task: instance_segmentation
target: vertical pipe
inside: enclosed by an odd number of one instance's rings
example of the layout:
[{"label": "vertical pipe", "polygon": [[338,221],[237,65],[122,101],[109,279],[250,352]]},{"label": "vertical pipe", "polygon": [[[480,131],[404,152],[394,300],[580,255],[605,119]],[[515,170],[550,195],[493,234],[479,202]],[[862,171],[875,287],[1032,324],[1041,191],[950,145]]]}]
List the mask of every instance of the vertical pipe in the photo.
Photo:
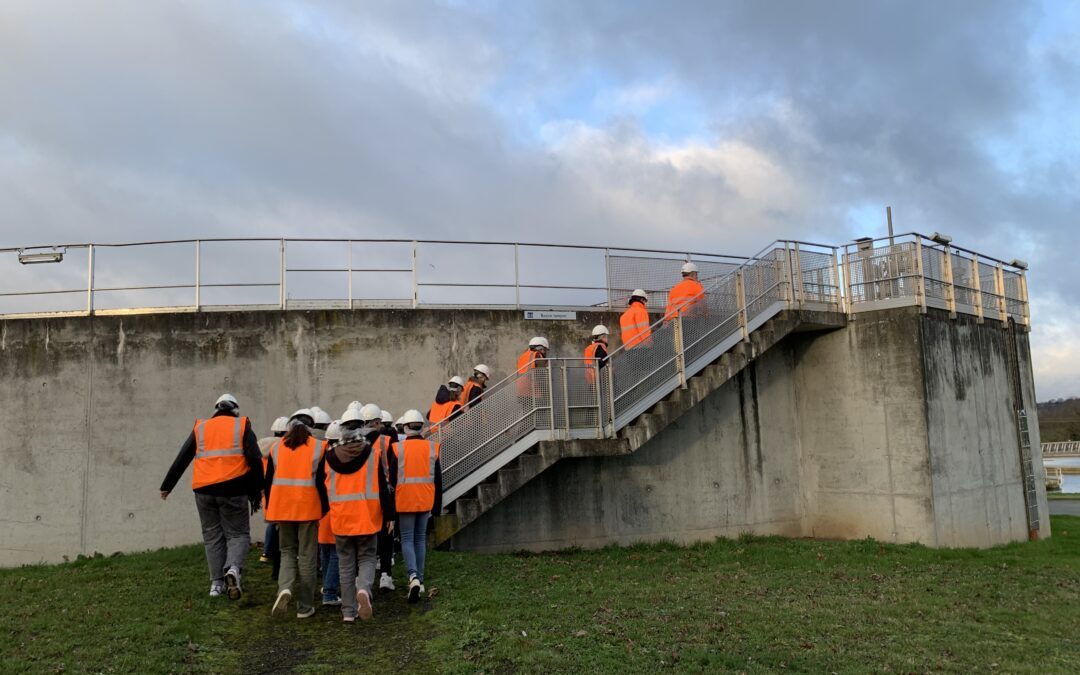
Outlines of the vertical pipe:
[{"label": "vertical pipe", "polygon": [[794,287],[791,276],[791,243],[787,241],[783,241],[784,245],[783,259],[781,262],[781,282],[783,290],[783,299],[791,303],[794,303]]},{"label": "vertical pipe", "polygon": [[793,248],[793,263],[794,285],[796,302],[798,307],[802,309],[805,299],[805,292],[801,265],[800,246],[796,241]]},{"label": "vertical pipe", "polygon": [[835,289],[835,303],[838,311],[843,312],[845,305],[845,299],[842,292],[842,286],[840,280],[840,270],[838,262],[837,247],[831,247],[831,284]]},{"label": "vertical pipe", "polygon": [[516,242],[514,245],[514,272],[515,294],[515,307],[519,310],[521,306],[520,299],[519,270],[519,246]]},{"label": "vertical pipe", "polygon": [[90,244],[88,250],[88,266],[87,289],[87,299],[86,312],[89,316],[93,313],[94,305],[94,287],[95,265],[95,249],[93,244]]},{"label": "vertical pipe", "polygon": [[547,401],[548,405],[550,430],[554,431],[556,427],[554,415],[554,395],[553,384],[552,367],[549,360],[545,369],[547,376]]},{"label": "vertical pipe", "polygon": [[888,230],[889,244],[890,247],[894,245],[894,232],[891,208],[891,206],[886,206],[887,226]]},{"label": "vertical pipe", "polygon": [[605,369],[607,372],[607,383],[609,395],[609,404],[611,431],[611,437],[614,438],[616,433],[615,422],[615,393],[613,381],[613,371],[610,359],[608,365]]},{"label": "vertical pipe", "polygon": [[348,278],[347,282],[348,304],[348,309],[353,310],[353,268],[352,247],[353,243],[351,239],[347,241],[348,252],[347,257],[347,272]]},{"label": "vertical pipe", "polygon": [[739,269],[736,274],[736,299],[741,338],[744,341],[748,340],[747,311],[746,303],[744,275],[743,270]]},{"label": "vertical pipe", "polygon": [[[603,370],[609,370],[609,368],[601,368],[601,360],[597,360],[592,364],[595,369],[597,376],[594,380],[596,387],[597,425],[597,438],[604,438],[604,421],[603,398],[602,393],[604,385],[603,374]],[[586,363],[586,369],[591,365]]]},{"label": "vertical pipe", "polygon": [[843,267],[844,285],[846,296],[845,306],[849,320],[853,318],[855,300],[852,289],[851,254],[849,250],[849,246],[845,245],[843,255],[844,263]]},{"label": "vertical pipe", "polygon": [[280,241],[280,259],[279,282],[279,304],[281,310],[285,310],[287,304],[286,273],[287,257],[287,241],[283,237]]},{"label": "vertical pipe", "polygon": [[1005,296],[1005,289],[1003,271],[1003,264],[999,262],[995,267],[995,288],[997,297],[998,311],[1003,327],[1007,327],[1008,322],[1007,307]]},{"label": "vertical pipe", "polygon": [[412,306],[414,309],[418,307],[418,294],[417,271],[417,241],[413,240],[412,243],[411,259],[412,287]]},{"label": "vertical pipe", "polygon": [[564,408],[566,423],[567,436],[569,439],[569,435],[571,426],[570,411],[569,390],[567,376],[567,368],[565,359],[560,359],[562,375],[562,385]]},{"label": "vertical pipe", "polygon": [[195,244],[195,292],[194,305],[195,311],[199,311],[201,306],[201,241],[196,239]]}]

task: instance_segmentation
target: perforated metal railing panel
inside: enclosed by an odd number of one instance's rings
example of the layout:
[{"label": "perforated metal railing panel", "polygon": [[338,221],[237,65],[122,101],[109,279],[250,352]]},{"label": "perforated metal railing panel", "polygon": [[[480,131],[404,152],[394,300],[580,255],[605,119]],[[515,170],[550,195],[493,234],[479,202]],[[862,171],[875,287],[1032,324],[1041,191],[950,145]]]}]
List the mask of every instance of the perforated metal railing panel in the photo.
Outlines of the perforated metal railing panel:
[{"label": "perforated metal railing panel", "polygon": [[[608,283],[611,306],[615,308],[625,307],[632,291],[639,288],[647,291],[649,295],[647,306],[650,311],[662,312],[666,308],[669,289],[681,280],[681,269],[686,260],[672,257],[650,257],[619,255],[608,255]],[[704,285],[730,273],[738,267],[740,263],[714,260],[704,260],[699,257],[692,259],[699,269],[699,278]]]}]

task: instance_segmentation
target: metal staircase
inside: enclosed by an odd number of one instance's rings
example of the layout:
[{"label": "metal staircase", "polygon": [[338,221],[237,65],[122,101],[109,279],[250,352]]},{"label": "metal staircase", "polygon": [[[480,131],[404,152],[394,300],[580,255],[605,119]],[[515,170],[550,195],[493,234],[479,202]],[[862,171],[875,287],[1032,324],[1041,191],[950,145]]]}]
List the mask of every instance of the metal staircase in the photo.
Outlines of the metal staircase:
[{"label": "metal staircase", "polygon": [[434,545],[440,545],[514,491],[562,458],[630,454],[744,368],[752,359],[795,330],[843,325],[842,295],[835,253],[808,250],[806,244],[782,241],[773,244],[726,275],[705,282],[705,299],[694,308],[695,313],[653,323],[651,345],[611,351],[607,366],[595,372],[594,364],[579,358],[550,358],[540,367],[514,374],[485,391],[482,401],[437,430],[442,447],[444,502],[450,512],[436,520]]}]

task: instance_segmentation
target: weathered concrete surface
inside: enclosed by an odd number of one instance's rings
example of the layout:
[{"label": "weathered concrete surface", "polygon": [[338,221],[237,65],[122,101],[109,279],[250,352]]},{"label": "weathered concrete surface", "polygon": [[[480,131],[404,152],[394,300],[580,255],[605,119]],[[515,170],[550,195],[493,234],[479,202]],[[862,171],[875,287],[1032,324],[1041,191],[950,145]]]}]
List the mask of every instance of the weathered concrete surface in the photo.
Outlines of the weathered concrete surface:
[{"label": "weathered concrete surface", "polygon": [[666,539],[682,543],[751,531],[795,536],[802,533],[799,458],[793,447],[798,437],[794,390],[788,385],[794,365],[792,349],[781,345],[769,351],[631,455],[561,460],[453,537],[453,547],[465,550],[495,551],[519,549],[534,550]]},{"label": "weathered concrete surface", "polygon": [[[1043,480],[1026,334],[1015,335],[1016,366],[1010,370],[1002,326],[906,310],[863,314],[840,331],[789,335],[631,455],[561,460],[460,533],[455,546],[487,550],[558,547],[662,539],[687,541],[752,532],[925,542],[937,546],[984,545],[1026,537],[1013,411],[1017,390],[1029,412],[1040,494]],[[199,541],[199,527],[186,477],[168,502],[160,502],[156,488],[196,417],[206,414],[219,392],[232,391],[263,434],[275,417],[312,403],[338,414],[352,400],[375,401],[396,414],[408,407],[427,408],[437,384],[483,360],[504,376],[531,335],[547,334],[557,355],[578,355],[594,322],[615,323],[611,314],[580,315],[576,322],[527,322],[518,311],[368,310],[179,314],[0,321],[0,467],[0,565],[57,560],[82,553],[138,550]],[[1044,535],[1049,534],[1045,495],[1038,499]]]},{"label": "weathered concrete surface", "polygon": [[[616,322],[610,314],[579,314],[577,322],[525,320],[521,312],[441,310],[373,310],[216,313],[0,321],[0,463],[0,566],[58,560],[64,556],[137,550],[196,542],[200,536],[188,475],[164,504],[157,495],[158,486],[196,417],[209,414],[214,399],[225,390],[234,393],[262,436],[275,417],[315,403],[337,415],[353,400],[374,401],[397,415],[411,407],[427,410],[437,386],[452,374],[468,375],[477,361],[491,365],[498,380],[514,368],[517,356],[534,334],[547,335],[556,354],[579,356],[593,324]],[[260,519],[253,519],[253,536],[261,539]]]},{"label": "weathered concrete surface", "polygon": [[[843,330],[791,334],[629,456],[561,460],[452,538],[454,548],[485,551],[535,550],[665,539],[683,542],[749,532],[837,538],[872,537],[891,542],[919,542],[934,546],[987,546],[1027,538],[1012,387],[1019,386],[1034,430],[1037,426],[1026,334],[1016,334],[1019,379],[1008,375],[1010,366],[1001,323],[951,320],[940,312],[921,316],[915,308],[861,314]],[[1040,493],[1041,536],[1049,536],[1045,494]],[[1033,434],[1038,486],[1043,486],[1037,432]]]}]

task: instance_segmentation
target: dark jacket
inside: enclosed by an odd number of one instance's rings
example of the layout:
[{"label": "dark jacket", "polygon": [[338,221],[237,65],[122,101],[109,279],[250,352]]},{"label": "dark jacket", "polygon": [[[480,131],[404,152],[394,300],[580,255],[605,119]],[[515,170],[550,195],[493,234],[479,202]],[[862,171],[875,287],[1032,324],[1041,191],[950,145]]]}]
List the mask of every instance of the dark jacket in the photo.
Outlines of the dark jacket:
[{"label": "dark jacket", "polygon": [[[329,510],[329,500],[326,485],[326,472],[325,468],[326,464],[324,452],[324,461],[319,462],[315,478],[316,488],[320,499],[322,514],[325,515]],[[270,454],[266,456],[267,461],[267,465],[264,484],[263,488],[266,504],[269,505],[272,485],[275,470],[273,456],[274,455]],[[292,450],[282,443],[279,452],[289,452]]]},{"label": "dark jacket", "polygon": [[[333,451],[327,452],[325,463],[336,472],[344,475],[353,474],[360,470],[369,459],[372,453],[372,448],[368,445],[358,456],[347,462],[342,462]],[[384,522],[396,518],[395,501],[391,485],[384,471],[378,470],[379,491],[380,503],[382,510]],[[378,438],[374,434],[371,438]]]},{"label": "dark jacket", "polygon": [[[435,495],[435,499],[432,510],[432,515],[439,515],[442,510],[442,503],[443,489],[442,480],[441,457],[436,460],[434,473]],[[391,485],[396,487],[397,483],[397,448],[395,448],[388,454],[389,481]]]},{"label": "dark jacket", "polygon": [[[440,385],[435,398],[435,404],[444,404],[455,400],[455,396],[450,391],[446,385]],[[450,414],[440,423],[445,423],[451,419],[455,418],[463,411],[459,403],[452,410]],[[429,421],[431,416],[431,410],[429,407],[428,415]]]},{"label": "dark jacket", "polygon": [[[242,444],[248,472],[242,476],[226,481],[193,489],[197,493],[221,497],[247,496],[251,499],[257,499],[263,480],[262,458],[258,443],[258,439],[252,429],[249,419],[243,434]],[[160,487],[161,491],[172,492],[181,477],[196,456],[197,443],[193,429],[182,446]],[[229,412],[217,411],[212,417],[234,416]]]}]

